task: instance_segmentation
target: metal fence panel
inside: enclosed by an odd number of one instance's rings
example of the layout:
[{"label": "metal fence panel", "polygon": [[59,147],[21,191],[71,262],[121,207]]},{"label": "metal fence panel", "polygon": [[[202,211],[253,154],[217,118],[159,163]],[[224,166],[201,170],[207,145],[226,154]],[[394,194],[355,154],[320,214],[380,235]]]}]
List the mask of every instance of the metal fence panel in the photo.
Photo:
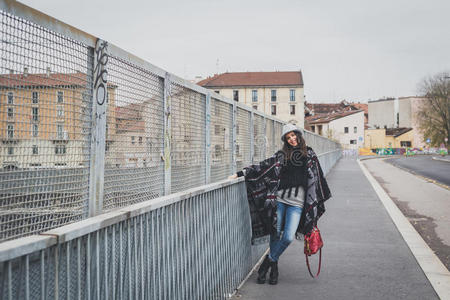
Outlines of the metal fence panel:
[{"label": "metal fence panel", "polygon": [[163,164],[161,157],[163,150],[163,80],[149,71],[134,65],[121,58],[110,56],[108,60],[108,94],[106,140],[105,175],[104,183],[105,185],[103,207],[104,211],[126,206],[135,203],[162,196],[163,192]]},{"label": "metal fence panel", "polygon": [[171,151],[172,172],[171,182],[172,192],[176,192],[204,184],[206,180],[205,163],[205,129],[206,123],[205,118],[206,100],[206,96],[197,92],[191,90],[178,84],[172,84],[171,91],[171,142],[172,140]]},{"label": "metal fence panel", "polygon": [[89,171],[89,158],[92,96],[91,92],[92,80],[91,52],[86,45],[13,15],[0,11],[1,23],[0,27],[2,63],[0,69],[0,241],[11,239],[40,232],[82,219],[87,215]]},{"label": "metal fence panel", "polygon": [[213,98],[211,104],[211,124],[210,122],[211,130],[210,129],[211,137],[211,182],[213,182],[224,179],[231,175],[232,163],[232,157],[231,153],[233,148],[232,131],[232,112],[233,114],[232,105]]},{"label": "metal fence panel", "polygon": [[236,151],[236,155],[237,171],[242,170],[242,168],[251,164],[252,162],[251,155],[252,155],[250,147],[251,140],[252,136],[251,135],[252,129],[250,120],[251,116],[250,112],[239,107],[237,110],[236,138],[236,145],[237,143]]},{"label": "metal fence panel", "polygon": [[[27,294],[34,298],[48,299],[52,298],[129,299],[227,299],[251,268],[251,256],[250,239],[251,233],[248,207],[245,192],[245,185],[242,181],[237,184],[227,184],[221,183],[207,190],[191,190],[180,199],[175,197],[167,204],[158,208],[150,209],[151,202],[126,211],[133,216],[124,220],[119,213],[112,215],[106,225],[101,219],[90,222],[88,232],[67,240],[70,235],[74,235],[80,229],[76,227],[48,233],[58,236],[59,243],[55,245],[4,261],[0,261],[0,294],[2,299],[25,299]],[[139,213],[139,209],[144,209],[144,213]]]},{"label": "metal fence panel", "polygon": [[266,144],[267,144],[264,129],[264,118],[260,115],[255,114],[254,117],[253,127],[254,133],[254,147],[253,162],[258,162],[264,159],[264,155]]}]

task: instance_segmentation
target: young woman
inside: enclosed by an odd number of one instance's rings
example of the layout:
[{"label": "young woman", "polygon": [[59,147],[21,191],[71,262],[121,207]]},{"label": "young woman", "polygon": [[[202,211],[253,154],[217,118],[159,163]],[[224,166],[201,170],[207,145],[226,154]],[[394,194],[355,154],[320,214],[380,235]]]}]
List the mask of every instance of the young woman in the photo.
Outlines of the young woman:
[{"label": "young woman", "polygon": [[318,218],[325,212],[324,201],[330,198],[331,194],[316,155],[312,149],[307,147],[300,130],[291,123],[283,126],[281,139],[284,143],[283,148],[272,156],[256,165],[252,165],[229,177],[231,179],[245,175],[249,200],[252,204],[253,210],[258,212],[259,222],[254,220],[256,214],[252,214],[252,229],[253,237],[270,234],[270,252],[259,267],[257,282],[261,284],[266,283],[266,275],[270,268],[269,284],[278,284],[278,261],[280,257],[296,236],[309,233],[317,223]]}]

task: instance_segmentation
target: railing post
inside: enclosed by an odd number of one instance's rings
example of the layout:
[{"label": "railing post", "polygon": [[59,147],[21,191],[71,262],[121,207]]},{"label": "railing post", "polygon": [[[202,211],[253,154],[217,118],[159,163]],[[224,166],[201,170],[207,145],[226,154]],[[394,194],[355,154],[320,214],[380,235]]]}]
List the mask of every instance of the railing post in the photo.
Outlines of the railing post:
[{"label": "railing post", "polygon": [[164,80],[164,142],[163,140],[164,148],[164,152],[163,156],[164,164],[164,195],[167,195],[171,193],[171,139],[172,135],[171,126],[171,89],[170,74],[166,72]]},{"label": "railing post", "polygon": [[265,116],[263,118],[263,146],[262,155],[261,159],[265,159],[266,158],[267,150],[267,148],[266,150],[268,144],[267,141],[267,125],[266,127],[267,120]]},{"label": "railing post", "polygon": [[252,108],[250,119],[250,160],[253,165],[254,161],[254,142],[255,136],[254,131],[254,113]]},{"label": "railing post", "polygon": [[205,129],[205,167],[206,168],[205,173],[205,183],[208,184],[210,183],[211,165],[211,95],[209,91],[206,95],[206,100],[205,117],[206,121],[205,124],[206,128]]},{"label": "railing post", "polygon": [[236,132],[237,112],[237,105],[235,101],[233,101],[232,114],[232,144],[231,159],[232,163],[231,170],[231,174],[237,173],[236,172],[237,167],[236,160],[236,147],[237,143],[236,142],[237,136]]},{"label": "railing post", "polygon": [[91,148],[90,169],[89,192],[89,216],[91,217],[100,214],[103,207],[104,185],[105,148],[106,139],[107,103],[108,96],[107,83],[108,44],[109,43],[98,38],[94,52],[93,71],[93,98],[92,121]]}]

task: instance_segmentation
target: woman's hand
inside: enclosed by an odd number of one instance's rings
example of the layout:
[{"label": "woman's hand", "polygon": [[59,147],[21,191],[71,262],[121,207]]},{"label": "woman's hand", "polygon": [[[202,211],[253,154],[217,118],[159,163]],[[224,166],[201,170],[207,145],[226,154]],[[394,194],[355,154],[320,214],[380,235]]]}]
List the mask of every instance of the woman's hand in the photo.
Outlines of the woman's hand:
[{"label": "woman's hand", "polygon": [[230,179],[236,179],[238,177],[237,174],[232,174],[234,175],[231,175],[227,178]]}]

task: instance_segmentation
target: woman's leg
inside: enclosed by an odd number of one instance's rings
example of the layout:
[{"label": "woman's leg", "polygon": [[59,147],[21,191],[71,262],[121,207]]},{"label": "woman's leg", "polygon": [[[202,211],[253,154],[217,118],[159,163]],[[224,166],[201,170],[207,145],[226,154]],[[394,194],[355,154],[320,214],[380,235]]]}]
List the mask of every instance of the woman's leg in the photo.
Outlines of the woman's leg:
[{"label": "woman's leg", "polygon": [[276,234],[271,234],[270,237],[270,247],[269,258],[273,261],[274,261],[271,256],[272,253],[275,253],[275,251],[278,247],[278,245],[280,241],[281,233],[283,224],[285,220],[285,214],[287,205],[283,203],[279,202],[277,202],[277,230]]},{"label": "woman's leg", "polygon": [[[270,249],[270,260],[277,262],[280,256],[286,249],[294,239],[295,235],[300,219],[302,211],[302,208],[294,206],[284,204],[280,203],[285,207],[282,210],[284,213],[283,217],[284,221],[284,225],[283,232],[280,239],[277,242],[274,238],[273,244],[271,240]],[[277,224],[277,230],[280,223],[280,219],[278,213],[281,210],[277,209],[277,216],[279,221]]]}]

